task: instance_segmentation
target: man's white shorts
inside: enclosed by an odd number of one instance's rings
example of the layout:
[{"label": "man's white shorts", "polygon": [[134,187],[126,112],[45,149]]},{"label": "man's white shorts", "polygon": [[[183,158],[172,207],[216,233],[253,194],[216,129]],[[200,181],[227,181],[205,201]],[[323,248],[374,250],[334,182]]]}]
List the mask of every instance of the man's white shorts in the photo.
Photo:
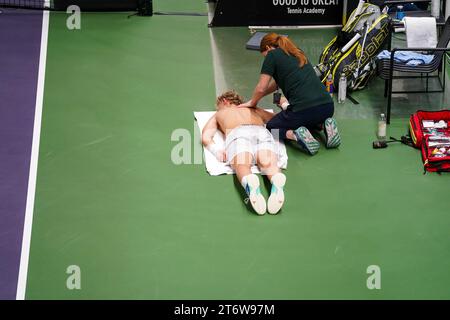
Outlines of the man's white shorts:
[{"label": "man's white shorts", "polygon": [[253,155],[253,162],[255,162],[257,152],[264,150],[268,150],[276,153],[275,142],[272,135],[264,126],[252,125],[242,125],[235,128],[228,133],[225,142],[225,146],[227,158],[227,163],[231,162],[235,156],[241,153],[247,152]]}]

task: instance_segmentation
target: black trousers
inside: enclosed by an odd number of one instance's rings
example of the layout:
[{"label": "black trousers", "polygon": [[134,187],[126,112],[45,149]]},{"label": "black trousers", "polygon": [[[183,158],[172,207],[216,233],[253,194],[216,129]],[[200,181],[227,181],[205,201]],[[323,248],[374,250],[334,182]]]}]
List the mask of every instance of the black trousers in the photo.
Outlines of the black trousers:
[{"label": "black trousers", "polygon": [[266,125],[267,129],[273,132],[274,136],[278,136],[275,130],[279,130],[278,133],[280,139],[286,139],[286,132],[289,130],[294,130],[302,126],[303,126],[309,129],[315,129],[319,125],[324,123],[326,119],[332,117],[334,113],[334,103],[328,103],[297,111],[293,111],[291,106],[275,115]]}]

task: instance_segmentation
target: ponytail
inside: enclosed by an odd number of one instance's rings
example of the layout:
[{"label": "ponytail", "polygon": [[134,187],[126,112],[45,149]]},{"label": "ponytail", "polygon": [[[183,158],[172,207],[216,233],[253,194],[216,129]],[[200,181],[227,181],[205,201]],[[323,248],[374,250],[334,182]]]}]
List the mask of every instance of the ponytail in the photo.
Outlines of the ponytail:
[{"label": "ponytail", "polygon": [[260,52],[266,51],[268,46],[270,46],[281,49],[288,55],[294,56],[298,61],[300,67],[303,67],[308,61],[304,52],[295,45],[288,37],[279,35],[275,33],[270,33],[263,37],[260,46]]}]

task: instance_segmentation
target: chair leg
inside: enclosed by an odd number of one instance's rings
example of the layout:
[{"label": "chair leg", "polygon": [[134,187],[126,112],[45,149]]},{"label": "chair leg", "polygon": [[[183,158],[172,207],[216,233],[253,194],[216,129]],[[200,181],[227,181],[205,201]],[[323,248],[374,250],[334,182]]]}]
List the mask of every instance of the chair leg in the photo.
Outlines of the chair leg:
[{"label": "chair leg", "polygon": [[386,116],[387,124],[390,124],[391,105],[392,96],[392,78],[388,80],[388,100],[387,105]]},{"label": "chair leg", "polygon": [[443,78],[442,65],[440,67],[441,70],[438,69],[438,76],[437,76],[440,88],[439,92],[443,92],[444,90],[443,82]]},{"label": "chair leg", "polygon": [[443,65],[444,63],[442,70],[443,68],[442,75],[443,76],[442,83],[443,83],[442,88],[443,92],[445,92],[446,76],[446,71],[447,57],[447,53],[445,53],[443,59]]},{"label": "chair leg", "polygon": [[391,109],[391,105],[393,86],[394,70],[394,57],[395,49],[391,52],[390,63],[389,71],[388,86],[388,100],[386,114],[386,118],[387,124],[390,124]]}]

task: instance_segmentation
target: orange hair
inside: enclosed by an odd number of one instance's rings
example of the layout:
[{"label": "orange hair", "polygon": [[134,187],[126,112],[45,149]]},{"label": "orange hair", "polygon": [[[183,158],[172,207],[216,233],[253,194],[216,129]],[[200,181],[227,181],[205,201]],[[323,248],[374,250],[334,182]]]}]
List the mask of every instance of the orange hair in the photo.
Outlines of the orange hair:
[{"label": "orange hair", "polygon": [[275,33],[270,33],[265,35],[262,40],[260,44],[260,51],[261,53],[267,50],[269,47],[280,48],[288,55],[294,56],[298,61],[300,67],[303,67],[308,61],[306,56],[303,51],[296,46],[288,37],[279,35]]}]

